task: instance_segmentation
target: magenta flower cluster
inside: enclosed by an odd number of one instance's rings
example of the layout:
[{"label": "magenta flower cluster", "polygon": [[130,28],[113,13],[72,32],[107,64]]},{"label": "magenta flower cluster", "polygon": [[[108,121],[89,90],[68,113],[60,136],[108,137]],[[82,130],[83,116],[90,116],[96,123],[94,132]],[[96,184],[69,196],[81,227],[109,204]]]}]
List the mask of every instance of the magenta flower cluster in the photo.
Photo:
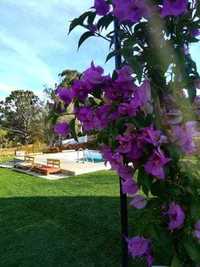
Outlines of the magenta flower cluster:
[{"label": "magenta flower cluster", "polygon": [[[127,241],[129,253],[137,262],[146,261],[146,266],[152,267],[153,263],[170,266],[186,264],[197,266],[199,262],[199,255],[200,235],[200,222],[193,200],[198,199],[199,192],[194,187],[194,180],[188,171],[188,166],[184,167],[185,161],[181,159],[189,154],[198,153],[199,121],[186,121],[187,116],[183,112],[182,106],[186,101],[187,96],[193,103],[192,107],[198,118],[200,114],[200,96],[195,97],[195,89],[200,88],[200,82],[199,75],[194,62],[190,54],[190,44],[198,41],[200,33],[199,24],[199,9],[198,0],[93,0],[92,11],[85,13],[71,23],[70,30],[78,24],[88,31],[83,34],[79,43],[91,36],[98,36],[108,40],[113,51],[108,55],[107,59],[119,53],[121,58],[121,68],[114,71],[112,75],[105,74],[103,68],[92,63],[90,67],[68,88],[59,87],[56,92],[62,103],[62,107],[73,106],[75,120],[78,120],[84,133],[94,137],[105,160],[117,174],[120,178],[120,192],[128,196],[130,206],[138,210],[134,212],[144,217],[152,211],[152,220],[135,229],[135,237],[124,237]],[[55,127],[55,132],[64,136],[69,132],[69,125],[59,122]],[[122,49],[115,48],[116,32],[108,29],[113,22],[118,33]],[[166,241],[166,253],[161,251],[161,243]],[[194,246],[189,244],[189,237],[194,242]],[[182,97],[183,101],[177,101],[177,97]],[[162,262],[157,262],[159,257]],[[74,128],[70,132],[74,134]],[[188,96],[184,92],[188,91]]]},{"label": "magenta flower cluster", "polygon": [[[151,13],[155,10],[157,10],[163,17],[170,16],[178,16],[183,14],[187,12],[188,8],[188,0],[163,0],[163,1],[162,5],[158,6],[154,6],[149,2],[151,1],[141,0],[113,0],[112,4],[114,16],[117,17],[120,22],[125,23],[135,23],[139,22],[142,18],[146,18],[151,15]],[[95,0],[94,5],[97,14],[101,16],[107,15],[110,11],[111,9],[111,5],[105,0]]]},{"label": "magenta flower cluster", "polygon": [[65,122],[58,122],[54,127],[54,132],[58,135],[65,137],[69,134],[70,130],[70,129],[69,125]]},{"label": "magenta flower cluster", "polygon": [[185,220],[185,214],[183,208],[178,204],[174,202],[172,202],[169,206],[169,208],[167,212],[167,214],[169,218],[169,222],[168,227],[170,231],[173,231],[182,228]]},{"label": "magenta flower cluster", "polygon": [[140,236],[136,236],[132,238],[127,240],[128,244],[129,253],[130,253],[133,258],[141,257],[145,257],[147,262],[147,266],[150,267],[152,266],[153,260],[151,245],[151,241]]},{"label": "magenta flower cluster", "polygon": [[194,138],[198,133],[198,132],[196,128],[195,122],[191,122],[193,121],[189,122],[185,123],[187,124],[180,125],[176,125],[172,127],[172,133],[174,140],[181,149],[185,154],[191,154],[195,152],[196,150],[196,146],[193,140],[193,136]]},{"label": "magenta flower cluster", "polygon": [[[74,82],[71,88],[65,88],[59,87],[57,90],[58,97],[67,105],[76,99],[84,103],[88,96],[96,91],[100,91],[100,93],[106,100],[104,105],[96,108],[88,106],[85,106],[75,109],[75,114],[82,124],[85,131],[98,130],[105,128],[110,123],[117,119],[120,116],[135,116],[140,110],[144,109],[146,104],[150,102],[151,98],[150,85],[148,80],[144,81],[140,86],[136,86],[133,82],[131,69],[127,65],[117,72],[118,75],[116,80],[114,80],[108,75],[103,75],[104,72],[102,68],[98,66],[97,67],[92,63],[90,68],[84,72],[81,79]],[[120,103],[114,108],[112,102],[115,101]]]},{"label": "magenta flower cluster", "polygon": [[[67,105],[71,103],[79,103],[74,108],[75,117],[79,120],[84,131],[89,134],[96,134],[103,133],[111,127],[118,129],[117,124],[120,120],[124,120],[123,128],[117,133],[113,139],[114,146],[103,143],[101,151],[104,158],[118,174],[121,178],[122,190],[124,194],[128,194],[131,198],[130,205],[137,209],[144,209],[148,203],[148,199],[138,193],[140,188],[135,177],[137,166],[141,166],[153,183],[159,182],[161,183],[168,178],[166,170],[172,161],[166,149],[167,144],[172,141],[176,142],[184,152],[192,151],[193,130],[191,130],[191,125],[172,125],[172,140],[168,137],[160,130],[156,129],[155,125],[151,125],[144,127],[136,127],[130,121],[130,119],[135,119],[139,116],[144,116],[149,115],[146,107],[152,105],[151,90],[151,85],[149,80],[144,80],[140,85],[135,84],[130,66],[126,65],[116,72],[113,77],[104,74],[104,70],[99,66],[95,66],[93,62],[90,67],[83,73],[81,78],[73,83],[70,88],[57,88],[57,96]],[[127,240],[130,254],[135,258],[140,257],[146,258],[148,266],[152,266],[153,258],[152,253],[151,242],[143,237],[137,236]],[[186,215],[183,207],[174,201],[168,204],[168,209],[164,214],[165,221],[168,222],[168,228],[171,232],[181,229],[184,225]],[[69,131],[69,126],[64,123],[58,123],[55,127],[55,132],[65,136]],[[195,225],[194,236],[199,239],[199,222]]]},{"label": "magenta flower cluster", "polygon": [[107,14],[108,14],[108,13],[110,9],[110,5],[104,0],[95,0],[94,5],[94,7],[98,15],[103,16]]}]

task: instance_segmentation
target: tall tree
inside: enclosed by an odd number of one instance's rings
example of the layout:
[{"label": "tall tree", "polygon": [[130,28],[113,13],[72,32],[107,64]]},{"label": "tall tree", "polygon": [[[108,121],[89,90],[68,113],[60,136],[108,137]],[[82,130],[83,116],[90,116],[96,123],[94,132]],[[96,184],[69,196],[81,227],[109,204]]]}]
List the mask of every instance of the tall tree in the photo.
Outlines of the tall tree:
[{"label": "tall tree", "polygon": [[0,124],[3,128],[8,130],[10,139],[16,142],[21,142],[19,143],[26,144],[31,143],[37,139],[41,139],[43,135],[42,118],[42,106],[40,101],[38,97],[31,91],[16,90],[11,92],[11,93],[5,100],[0,102],[0,113],[1,115],[0,120]]},{"label": "tall tree", "polygon": [[6,130],[0,128],[0,148],[1,148],[5,146],[6,146],[7,141],[6,137],[8,133]]}]

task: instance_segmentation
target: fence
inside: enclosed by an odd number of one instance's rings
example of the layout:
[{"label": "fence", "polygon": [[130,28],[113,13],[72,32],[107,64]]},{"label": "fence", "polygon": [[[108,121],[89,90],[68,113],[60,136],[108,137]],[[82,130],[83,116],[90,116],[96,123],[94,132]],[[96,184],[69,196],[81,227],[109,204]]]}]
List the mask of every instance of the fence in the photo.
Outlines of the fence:
[{"label": "fence", "polygon": [[36,143],[38,144],[33,144],[22,146],[13,147],[13,148],[0,149],[0,154],[1,158],[3,155],[3,157],[10,156],[15,156],[17,150],[18,151],[22,151],[26,154],[29,154],[43,152],[43,150],[47,148],[48,147],[44,144]]}]

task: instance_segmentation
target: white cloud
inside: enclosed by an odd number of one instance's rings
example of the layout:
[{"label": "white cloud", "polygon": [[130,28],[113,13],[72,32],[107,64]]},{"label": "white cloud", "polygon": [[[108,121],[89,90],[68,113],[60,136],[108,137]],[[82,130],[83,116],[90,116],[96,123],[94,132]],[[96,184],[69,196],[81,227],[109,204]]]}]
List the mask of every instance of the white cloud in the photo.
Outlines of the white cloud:
[{"label": "white cloud", "polygon": [[31,12],[37,14],[42,17],[48,17],[51,15],[58,15],[59,20],[59,16],[56,11],[60,10],[61,11],[63,10],[67,16],[69,15],[73,17],[78,15],[82,13],[81,12],[86,10],[90,8],[93,3],[93,0],[77,0],[73,1],[69,0],[29,0],[22,0],[18,1],[14,0],[1,0],[2,4],[11,5],[24,10],[26,9],[29,13]]},{"label": "white cloud", "polygon": [[[67,28],[70,20],[79,15],[91,5],[91,0],[78,0],[74,1],[68,0],[22,0],[18,1],[14,0],[1,0],[0,21],[0,45],[4,47],[0,51],[0,82],[6,84],[11,79],[17,88],[26,88],[34,90],[42,89],[43,84],[54,85],[58,73],[64,68],[70,68],[70,64],[74,65],[72,53],[76,54],[75,39],[77,35],[71,36],[67,41]],[[79,62],[77,68],[83,63]]]},{"label": "white cloud", "polygon": [[[15,67],[19,66],[17,67],[23,68],[23,72],[27,74],[25,75],[30,75],[32,79],[36,79],[41,81],[50,83],[54,83],[54,80],[48,65],[43,61],[34,49],[27,43],[10,35],[4,31],[0,29],[0,38],[2,43],[8,48],[12,50],[16,53],[17,57],[20,61],[16,62],[15,63]],[[12,64],[11,62],[11,66],[12,68]],[[0,61],[1,63],[1,58]]]}]

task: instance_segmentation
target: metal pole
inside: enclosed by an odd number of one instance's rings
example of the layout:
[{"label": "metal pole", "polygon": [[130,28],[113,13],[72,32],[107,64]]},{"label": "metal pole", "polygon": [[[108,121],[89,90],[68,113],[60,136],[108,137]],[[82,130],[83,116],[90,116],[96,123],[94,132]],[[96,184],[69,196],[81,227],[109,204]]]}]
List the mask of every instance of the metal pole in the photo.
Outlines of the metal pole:
[{"label": "metal pole", "polygon": [[[127,195],[122,192],[122,184],[121,179],[119,176],[120,182],[120,204],[121,224],[121,232],[122,252],[122,259],[121,266],[124,267],[128,267],[128,249],[127,242],[125,238],[128,237],[128,219],[127,200]],[[115,20],[114,23],[114,27],[115,37],[114,35],[115,41],[114,39],[115,46],[115,50],[118,51],[119,51],[121,47],[119,35],[119,28],[120,30],[119,24],[117,20]],[[115,65],[116,69],[120,69],[121,68],[122,60],[120,53],[117,53],[115,57]]]}]

